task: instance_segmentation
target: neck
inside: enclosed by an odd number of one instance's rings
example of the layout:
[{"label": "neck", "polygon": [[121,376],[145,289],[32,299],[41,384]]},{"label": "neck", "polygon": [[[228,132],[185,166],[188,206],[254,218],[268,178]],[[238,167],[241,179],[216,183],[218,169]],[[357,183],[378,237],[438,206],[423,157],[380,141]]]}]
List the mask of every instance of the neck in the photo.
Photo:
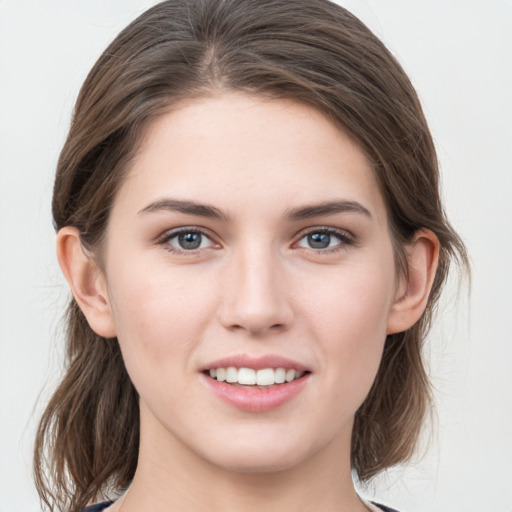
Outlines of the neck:
[{"label": "neck", "polygon": [[307,459],[288,468],[266,471],[262,469],[250,472],[241,472],[220,467],[209,462],[193,453],[174,438],[156,443],[146,442],[153,436],[146,436],[142,433],[138,467],[130,490],[122,504],[122,512],[134,512],[142,510],[157,510],[161,512],[184,510],[195,512],[207,510],[213,512],[254,512],[258,511],[275,512],[286,510],[300,510],[304,512],[338,511],[357,512],[367,510],[354,490],[350,469],[350,457],[349,453],[350,439],[339,439]]}]

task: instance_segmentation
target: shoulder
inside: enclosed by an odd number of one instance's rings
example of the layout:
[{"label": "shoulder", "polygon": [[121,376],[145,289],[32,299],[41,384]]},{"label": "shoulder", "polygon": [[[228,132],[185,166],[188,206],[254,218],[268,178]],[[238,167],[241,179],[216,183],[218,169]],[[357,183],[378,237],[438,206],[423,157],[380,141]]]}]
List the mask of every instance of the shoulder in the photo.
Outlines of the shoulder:
[{"label": "shoulder", "polygon": [[107,501],[99,503],[86,507],[83,512],[99,512],[104,510],[110,506],[113,502],[114,501]]}]

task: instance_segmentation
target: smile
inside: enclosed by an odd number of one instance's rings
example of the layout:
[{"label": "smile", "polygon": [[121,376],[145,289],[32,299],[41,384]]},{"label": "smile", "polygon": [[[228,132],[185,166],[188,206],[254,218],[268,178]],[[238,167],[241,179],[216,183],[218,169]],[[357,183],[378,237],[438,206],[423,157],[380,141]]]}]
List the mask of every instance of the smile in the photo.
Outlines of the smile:
[{"label": "smile", "polygon": [[281,407],[295,399],[307,388],[312,376],[311,370],[299,362],[278,356],[270,355],[259,357],[252,357],[245,355],[237,355],[218,360],[201,369],[201,380],[210,391],[221,401],[238,410],[252,413],[270,411]]},{"label": "smile", "polygon": [[209,376],[219,382],[224,382],[235,385],[250,386],[267,387],[291,382],[302,377],[305,372],[293,369],[287,369],[282,367],[276,368],[268,368],[256,369],[244,367],[238,368],[231,366],[229,367],[221,367],[209,369],[208,372]]}]

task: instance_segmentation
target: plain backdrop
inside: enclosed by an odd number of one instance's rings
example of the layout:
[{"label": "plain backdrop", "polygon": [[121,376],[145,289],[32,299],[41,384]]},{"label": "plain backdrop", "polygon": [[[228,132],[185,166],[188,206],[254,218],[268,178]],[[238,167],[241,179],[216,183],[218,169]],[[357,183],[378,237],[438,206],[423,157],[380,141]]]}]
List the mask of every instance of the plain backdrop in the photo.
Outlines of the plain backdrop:
[{"label": "plain backdrop", "polygon": [[[443,194],[451,220],[467,244],[473,264],[472,293],[463,285],[459,293],[455,280],[445,296],[438,321],[429,340],[430,367],[436,390],[437,419],[426,456],[379,479],[365,493],[406,512],[512,512],[512,4],[511,0],[339,0],[381,37],[405,68],[418,91],[435,139],[443,172]],[[131,20],[155,2],[147,0],[0,0],[0,512],[34,512],[40,510],[31,480],[31,451],[36,421],[58,377],[62,351],[60,316],[68,292],[56,264],[50,206],[53,176],[58,154],[68,129],[73,103],[85,75],[110,40]]]}]

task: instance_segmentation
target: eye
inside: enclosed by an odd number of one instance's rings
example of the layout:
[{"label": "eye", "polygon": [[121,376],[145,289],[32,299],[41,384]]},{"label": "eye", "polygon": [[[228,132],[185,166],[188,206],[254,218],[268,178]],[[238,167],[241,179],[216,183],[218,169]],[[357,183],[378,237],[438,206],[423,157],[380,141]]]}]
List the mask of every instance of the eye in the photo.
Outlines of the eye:
[{"label": "eye", "polygon": [[214,243],[206,234],[199,230],[187,228],[169,233],[160,241],[169,251],[179,253],[196,251],[202,249],[212,247],[215,245]]},{"label": "eye", "polygon": [[297,244],[300,247],[317,250],[321,250],[341,248],[345,245],[352,244],[353,242],[352,238],[345,232],[329,228],[323,228],[308,232],[301,237]]}]

